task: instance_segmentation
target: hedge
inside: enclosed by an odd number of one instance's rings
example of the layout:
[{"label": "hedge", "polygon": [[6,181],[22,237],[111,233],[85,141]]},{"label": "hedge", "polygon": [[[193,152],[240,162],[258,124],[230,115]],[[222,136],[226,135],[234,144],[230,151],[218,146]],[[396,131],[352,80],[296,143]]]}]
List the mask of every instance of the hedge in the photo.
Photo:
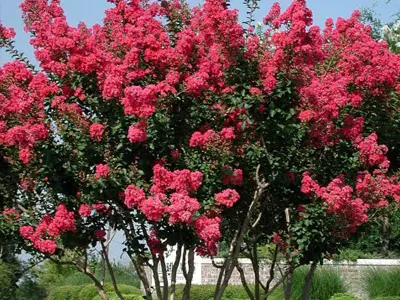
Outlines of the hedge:
[{"label": "hedge", "polygon": [[[87,285],[68,285],[56,287],[50,291],[47,300],[97,300],[101,299],[98,295],[97,288],[92,284]],[[125,285],[121,284],[117,286],[122,294],[125,295],[125,300],[136,300],[143,299],[141,291],[137,288],[133,286]],[[105,289],[111,300],[118,299],[117,295],[115,293],[113,288],[111,284],[106,284]]]}]

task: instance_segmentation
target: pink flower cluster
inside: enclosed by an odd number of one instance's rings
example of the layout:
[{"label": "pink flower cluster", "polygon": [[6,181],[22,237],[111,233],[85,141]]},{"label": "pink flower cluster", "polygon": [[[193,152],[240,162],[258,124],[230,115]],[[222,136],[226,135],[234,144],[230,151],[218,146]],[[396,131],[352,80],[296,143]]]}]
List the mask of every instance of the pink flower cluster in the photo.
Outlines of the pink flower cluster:
[{"label": "pink flower cluster", "polygon": [[25,165],[30,162],[32,156],[34,145],[48,138],[48,130],[44,118],[44,106],[43,102],[44,98],[58,92],[57,86],[49,82],[48,78],[42,73],[32,74],[23,63],[16,61],[4,64],[0,69],[0,144],[9,147],[18,147],[20,151],[19,154],[21,160]]},{"label": "pink flower cluster", "polygon": [[3,39],[7,40],[11,39],[15,37],[15,32],[13,28],[9,28],[5,27],[0,23],[0,40]]},{"label": "pink flower cluster", "polygon": [[110,173],[110,169],[108,165],[106,164],[100,164],[96,165],[95,175],[96,179],[106,178],[108,177]]},{"label": "pink flower cluster", "polygon": [[193,172],[187,169],[181,170],[177,170],[173,172],[168,170],[159,164],[156,164],[153,169],[153,185],[150,190],[153,193],[164,193],[167,191],[175,191],[182,194],[188,194],[195,193],[200,187],[202,183],[203,177],[202,173],[197,171]]},{"label": "pink flower cluster", "polygon": [[196,199],[189,196],[183,193],[172,193],[170,200],[170,204],[167,210],[169,214],[169,223],[172,224],[179,224],[177,223],[189,224],[193,221],[193,217],[196,212],[200,209],[200,204]]},{"label": "pink flower cluster", "polygon": [[11,222],[11,221],[15,221],[19,219],[20,219],[21,215],[19,214],[15,208],[5,208],[2,213],[3,216],[5,220]]},{"label": "pink flower cluster", "polygon": [[47,215],[43,217],[40,223],[36,228],[36,229],[31,226],[22,226],[19,231],[22,237],[32,242],[33,246],[42,253],[53,254],[56,252],[57,245],[55,240],[63,233],[70,231],[74,232],[76,229],[74,212],[68,211],[64,204],[60,204],[57,208],[56,212],[54,217]]},{"label": "pink flower cluster", "polygon": [[[153,167],[153,185],[150,189],[152,196],[146,197],[145,192],[141,189],[130,184],[126,189],[124,195],[124,202],[127,207],[132,208],[136,207],[145,214],[148,219],[152,221],[159,221],[165,213],[169,213],[169,222],[172,224],[181,223],[190,224],[193,219],[193,215],[201,208],[198,200],[189,196],[196,192],[199,188],[202,182],[202,174],[199,172],[192,172],[186,169],[172,172],[158,164]],[[171,196],[166,195],[167,192],[172,192]]]},{"label": "pink flower cluster", "polygon": [[222,235],[220,231],[221,217],[215,217],[211,218],[204,216],[200,216],[195,220],[194,224],[194,228],[197,235],[204,243],[204,247],[199,247],[200,252],[198,251],[201,255],[206,256],[215,256],[217,252],[217,244]]},{"label": "pink flower cluster", "polygon": [[388,169],[390,164],[389,160],[386,156],[388,149],[386,145],[378,145],[378,139],[377,134],[373,133],[367,137],[359,142],[357,146],[360,154],[360,158],[363,163],[368,167],[373,166],[378,166],[384,169]]},{"label": "pink flower cluster", "polygon": [[103,137],[104,131],[104,125],[98,123],[94,123],[90,126],[89,130],[90,136],[92,140],[97,142],[101,142]]},{"label": "pink flower cluster", "polygon": [[236,137],[234,130],[231,126],[227,128],[223,128],[219,133],[211,129],[207,130],[206,132],[202,134],[202,133],[198,131],[193,133],[189,142],[189,146],[192,147],[198,147],[203,148],[213,144],[228,142],[235,139]]},{"label": "pink flower cluster", "polygon": [[220,205],[222,205],[228,208],[232,207],[240,198],[240,196],[235,189],[227,189],[217,194],[216,193],[214,197],[216,202]]},{"label": "pink flower cluster", "polygon": [[157,256],[158,255],[162,254],[164,251],[165,250],[161,242],[158,238],[156,234],[157,232],[155,228],[153,227],[151,227],[149,237],[146,241],[152,254]]},{"label": "pink flower cluster", "polygon": [[144,193],[143,189],[137,188],[137,187],[133,185],[129,185],[125,190],[124,195],[124,201],[125,205],[129,208],[138,207],[140,207],[143,202],[145,201],[146,197],[145,193]]},{"label": "pink flower cluster", "polygon": [[228,185],[235,185],[239,186],[242,185],[243,181],[243,171],[240,169],[233,169],[233,170],[229,167],[223,169],[225,170],[223,171],[228,172],[221,180],[223,184]]},{"label": "pink flower cluster", "polygon": [[345,229],[350,233],[354,232],[358,226],[368,221],[367,211],[370,205],[360,198],[353,195],[354,191],[352,187],[345,185],[343,177],[339,177],[335,179],[326,187],[320,187],[318,183],[313,180],[308,173],[304,173],[303,175],[301,191],[305,194],[315,196],[322,199],[328,206],[327,213],[335,215],[344,221]]},{"label": "pink flower cluster", "polygon": [[92,209],[90,205],[86,204],[81,204],[78,211],[79,215],[83,217],[89,217],[91,214]]},{"label": "pink flower cluster", "polygon": [[[264,21],[269,28],[266,33],[266,42],[260,62],[260,71],[265,91],[270,92],[274,90],[277,80],[277,73],[284,73],[287,78],[296,78],[296,87],[300,94],[299,113],[299,119],[308,125],[312,144],[319,146],[325,145],[331,146],[337,143],[343,137],[350,140],[360,152],[363,162],[368,165],[378,165],[384,168],[388,168],[388,162],[384,156],[386,151],[384,146],[374,145],[374,135],[364,140],[363,133],[364,119],[350,114],[348,108],[359,108],[361,104],[372,99],[384,103],[389,100],[388,93],[397,89],[400,72],[400,57],[389,51],[386,43],[377,41],[372,38],[370,33],[371,29],[359,21],[359,12],[355,11],[349,20],[338,18],[335,27],[332,19],[328,19],[323,32],[316,26],[312,26],[312,13],[306,6],[306,0],[296,0],[282,13],[279,4],[275,3]],[[335,122],[341,118],[345,122]],[[269,51],[272,46],[274,51]]]},{"label": "pink flower cluster", "polygon": [[130,126],[129,129],[127,137],[130,142],[133,143],[137,143],[144,142],[147,138],[147,131],[146,133],[147,124],[144,122],[140,122],[135,125]]},{"label": "pink flower cluster", "polygon": [[106,234],[106,232],[104,230],[100,229],[96,229],[94,232],[94,234],[97,240],[101,241],[105,238]]},{"label": "pink flower cluster", "polygon": [[366,171],[359,173],[356,184],[356,188],[355,188],[357,196],[361,198],[372,207],[388,206],[389,200],[393,200],[399,203],[400,201],[400,183],[396,177],[389,177],[385,174],[383,170],[378,169],[374,170],[372,174]]}]

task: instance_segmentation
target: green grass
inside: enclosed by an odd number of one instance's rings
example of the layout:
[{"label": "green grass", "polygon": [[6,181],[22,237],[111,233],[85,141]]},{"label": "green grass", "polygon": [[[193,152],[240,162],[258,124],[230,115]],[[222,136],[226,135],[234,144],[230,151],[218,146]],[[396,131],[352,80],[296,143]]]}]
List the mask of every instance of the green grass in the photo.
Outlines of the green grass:
[{"label": "green grass", "polygon": [[400,268],[397,267],[393,268],[384,270],[380,269],[371,269],[366,272],[365,278],[366,286],[366,290],[370,298],[373,299],[379,297],[393,297],[395,296],[400,297]]},{"label": "green grass", "polygon": [[[101,299],[98,295],[96,287],[92,283],[87,285],[72,285],[58,286],[51,290],[46,300],[99,300]],[[141,292],[138,288],[131,286],[120,284],[119,287],[121,293],[126,296],[126,299],[133,300],[143,299],[141,293]],[[112,286],[106,283],[105,290],[110,299],[111,300],[118,299],[118,298],[114,291]]]},{"label": "green grass", "polygon": [[[310,300],[329,300],[334,294],[341,293],[345,293],[346,289],[343,281],[339,273],[335,269],[327,267],[318,267],[316,271],[313,279],[312,284],[310,295]],[[304,284],[304,280],[306,275],[308,271],[308,267],[302,267],[295,270],[293,277],[292,296],[292,300],[300,300],[302,291]]]},{"label": "green grass", "polygon": [[339,293],[334,295],[329,299],[332,300],[362,300],[359,298],[349,294]]},{"label": "green grass", "polygon": [[[78,273],[69,275],[51,289],[49,295],[48,300],[95,300],[99,299],[97,292],[94,286],[87,277]],[[338,273],[332,268],[327,267],[323,268],[318,267],[313,280],[310,300],[329,300],[334,294],[345,292],[344,284]],[[124,272],[120,272],[117,281],[122,294],[127,295],[134,300],[140,299],[140,291],[132,285],[132,274],[124,278]],[[215,291],[215,285],[193,285],[191,292],[191,299],[196,300],[209,300],[213,298]],[[307,266],[296,270],[293,277],[292,300],[299,300],[301,296],[304,280],[308,270]],[[241,285],[229,285],[224,294],[224,300],[248,300],[247,293]],[[271,300],[282,300],[284,297],[282,288],[278,288],[269,298]],[[115,295],[110,283],[106,283],[106,289],[111,299],[115,299]],[[182,299],[183,285],[178,285],[177,290],[176,299]],[[346,299],[346,298],[339,300],[352,300],[352,298]],[[251,285],[250,289],[255,289]]]},{"label": "green grass", "polygon": [[[317,268],[312,284],[310,300],[329,300],[334,294],[347,292],[346,291],[345,285],[338,272],[334,269],[324,267],[326,268]],[[300,300],[305,277],[309,268],[304,267],[296,270],[293,277],[292,300]],[[191,292],[191,299],[198,300],[209,300],[213,298],[215,289],[215,285],[193,285]],[[229,285],[224,294],[224,300],[247,300],[248,298],[247,294],[241,285]],[[282,300],[284,297],[283,288],[279,288],[267,299],[272,300]],[[181,299],[183,286],[178,286],[177,291],[177,299]],[[348,300],[356,299],[358,298],[348,298]],[[252,285],[250,288],[255,289]],[[343,300],[347,300],[345,297]]]}]

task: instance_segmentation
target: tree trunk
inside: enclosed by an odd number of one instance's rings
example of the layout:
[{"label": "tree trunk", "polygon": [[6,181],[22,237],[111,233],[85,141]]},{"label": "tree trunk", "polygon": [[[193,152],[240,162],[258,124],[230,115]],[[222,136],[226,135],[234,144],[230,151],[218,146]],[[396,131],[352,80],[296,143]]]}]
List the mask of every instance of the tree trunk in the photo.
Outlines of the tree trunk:
[{"label": "tree trunk", "polygon": [[293,266],[289,266],[288,274],[286,280],[286,286],[285,284],[284,292],[285,300],[290,300],[292,292],[292,283],[293,273],[294,271],[292,267]]},{"label": "tree trunk", "polygon": [[255,242],[250,251],[252,251],[251,258],[252,265],[255,276],[255,288],[254,292],[255,296],[255,299],[259,300],[260,298],[260,280],[259,265],[257,249],[257,242]]},{"label": "tree trunk", "polygon": [[131,255],[129,256],[133,264],[137,274],[141,282],[142,282],[146,297],[146,299],[151,300],[153,299],[152,293],[147,275],[144,269],[142,260],[143,260],[140,256],[132,257]]},{"label": "tree trunk", "polygon": [[387,256],[389,253],[390,233],[390,229],[389,212],[386,210],[385,210],[382,217],[382,240],[381,251],[384,256]]},{"label": "tree trunk", "polygon": [[247,232],[249,228],[251,219],[260,199],[268,185],[268,184],[259,181],[259,174],[260,164],[257,168],[256,177],[258,185],[254,194],[252,203],[250,205],[246,215],[242,224],[237,230],[235,235],[231,242],[230,249],[229,253],[221,270],[220,277],[217,284],[215,293],[214,300],[219,300],[221,299],[228,284],[233,271],[237,263],[237,261],[243,241],[244,237]]},{"label": "tree trunk", "polygon": [[270,288],[268,288],[268,293],[267,291],[263,297],[261,297],[261,300],[266,300],[275,290],[276,289],[282,284],[283,284],[284,291],[286,294],[286,286],[288,286],[284,283],[287,278],[292,271],[290,269],[284,274],[280,274],[283,276]]},{"label": "tree trunk", "polygon": [[173,267],[172,268],[171,278],[170,291],[170,300],[175,300],[176,284],[177,271],[178,269],[181,258],[182,250],[182,246],[183,245],[179,244],[177,246],[176,256]]},{"label": "tree trunk", "polygon": [[[145,292],[146,298],[146,299],[150,300],[153,298],[149,280],[145,271],[143,258],[139,255],[134,256],[130,253],[128,253],[128,255],[143,286]],[[125,235],[128,241],[129,241],[131,235],[127,228],[124,228]],[[132,232],[133,230],[134,232],[133,224],[134,223],[130,223],[129,226]]]},{"label": "tree trunk", "polygon": [[162,300],[162,292],[159,278],[158,273],[158,265],[159,263],[158,258],[154,257],[156,256],[154,254],[153,256],[152,273],[155,285],[155,288],[158,300]]},{"label": "tree trunk", "polygon": [[168,299],[169,291],[169,286],[167,270],[164,255],[164,253],[161,253],[159,257],[161,266],[163,282],[162,297],[163,300],[167,300]]},{"label": "tree trunk", "polygon": [[109,299],[104,289],[104,285],[96,277],[90,270],[87,266],[87,254],[85,250],[84,254],[85,258],[84,262],[74,261],[58,261],[50,256],[46,257],[53,262],[60,265],[68,265],[73,266],[80,272],[86,275],[92,280],[95,285],[99,295],[101,299],[105,300]]},{"label": "tree trunk", "polygon": [[77,269],[89,277],[94,283],[98,292],[98,296],[99,295],[101,299],[106,300],[110,299],[109,298],[104,289],[104,287],[101,283],[95,276],[94,274],[87,269],[87,267],[83,268],[78,265],[75,265]]},{"label": "tree trunk", "polygon": [[305,278],[305,281],[302,293],[302,300],[309,300],[312,283],[313,278],[317,267],[317,262],[313,262],[310,267],[310,269]]},{"label": "tree trunk", "polygon": [[266,284],[264,292],[266,293],[264,294],[268,294],[270,289],[270,286],[275,276],[275,267],[278,255],[279,250],[279,246],[277,244],[274,250],[273,256],[273,260],[272,260],[269,272],[269,277]]},{"label": "tree trunk", "polygon": [[[183,258],[182,268],[186,283],[184,288],[182,300],[190,300],[190,294],[193,277],[194,271],[194,251],[193,247],[189,248],[185,248]],[[188,269],[187,271],[186,264],[186,253],[187,255],[188,259],[187,263]]]},{"label": "tree trunk", "polygon": [[254,296],[247,283],[243,269],[238,263],[236,266],[237,269],[240,275],[240,280],[241,278],[242,285],[244,288],[250,300],[260,300]]},{"label": "tree trunk", "polygon": [[113,268],[109,260],[108,253],[108,246],[106,247],[102,241],[101,243],[103,250],[103,255],[108,271],[110,275],[114,290],[120,300],[125,300],[125,299],[119,290],[116,280]]},{"label": "tree trunk", "polygon": [[[138,276],[143,285],[146,297],[147,300],[152,300],[153,298],[149,280],[145,271],[144,266],[144,262],[143,257],[137,254],[134,257],[133,254],[128,251],[128,255],[132,262]],[[134,237],[135,233],[134,223],[133,223],[131,219],[129,219],[129,214],[124,215],[127,217],[128,223],[126,227],[124,227],[124,231],[126,239],[131,242],[131,237]]]}]

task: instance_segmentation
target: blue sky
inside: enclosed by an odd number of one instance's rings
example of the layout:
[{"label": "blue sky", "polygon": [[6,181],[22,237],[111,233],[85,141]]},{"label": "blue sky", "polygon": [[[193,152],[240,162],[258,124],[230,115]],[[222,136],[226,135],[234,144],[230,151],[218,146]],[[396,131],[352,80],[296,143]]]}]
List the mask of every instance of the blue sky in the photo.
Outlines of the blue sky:
[{"label": "blue sky", "polygon": [[[354,10],[366,7],[374,7],[383,21],[388,21],[396,12],[400,10],[400,0],[393,0],[387,4],[385,0],[336,0],[332,1],[316,0],[308,0],[308,6],[313,10],[314,16],[314,22],[319,25],[323,25],[326,18],[331,17],[335,19],[340,16],[345,17],[349,17]],[[96,23],[102,23],[103,11],[111,5],[105,0],[63,0],[61,3],[65,10],[68,20],[71,25],[77,25],[80,21],[84,21],[87,25],[91,26]],[[33,51],[28,41],[29,36],[24,31],[20,15],[19,4],[23,1],[19,0],[0,0],[0,21],[3,25],[14,27],[17,33],[16,44],[20,50],[27,54],[27,55],[33,61]],[[270,7],[274,1],[266,0],[260,0],[260,9],[256,15],[257,21],[261,21],[264,15],[268,12]],[[245,18],[245,9],[241,0],[231,0],[232,6],[239,9],[241,17]],[[0,52],[0,66],[10,59],[4,52]],[[284,8],[290,4],[292,0],[280,0],[281,6]],[[196,5],[202,2],[198,0],[189,0],[190,5]]]}]

